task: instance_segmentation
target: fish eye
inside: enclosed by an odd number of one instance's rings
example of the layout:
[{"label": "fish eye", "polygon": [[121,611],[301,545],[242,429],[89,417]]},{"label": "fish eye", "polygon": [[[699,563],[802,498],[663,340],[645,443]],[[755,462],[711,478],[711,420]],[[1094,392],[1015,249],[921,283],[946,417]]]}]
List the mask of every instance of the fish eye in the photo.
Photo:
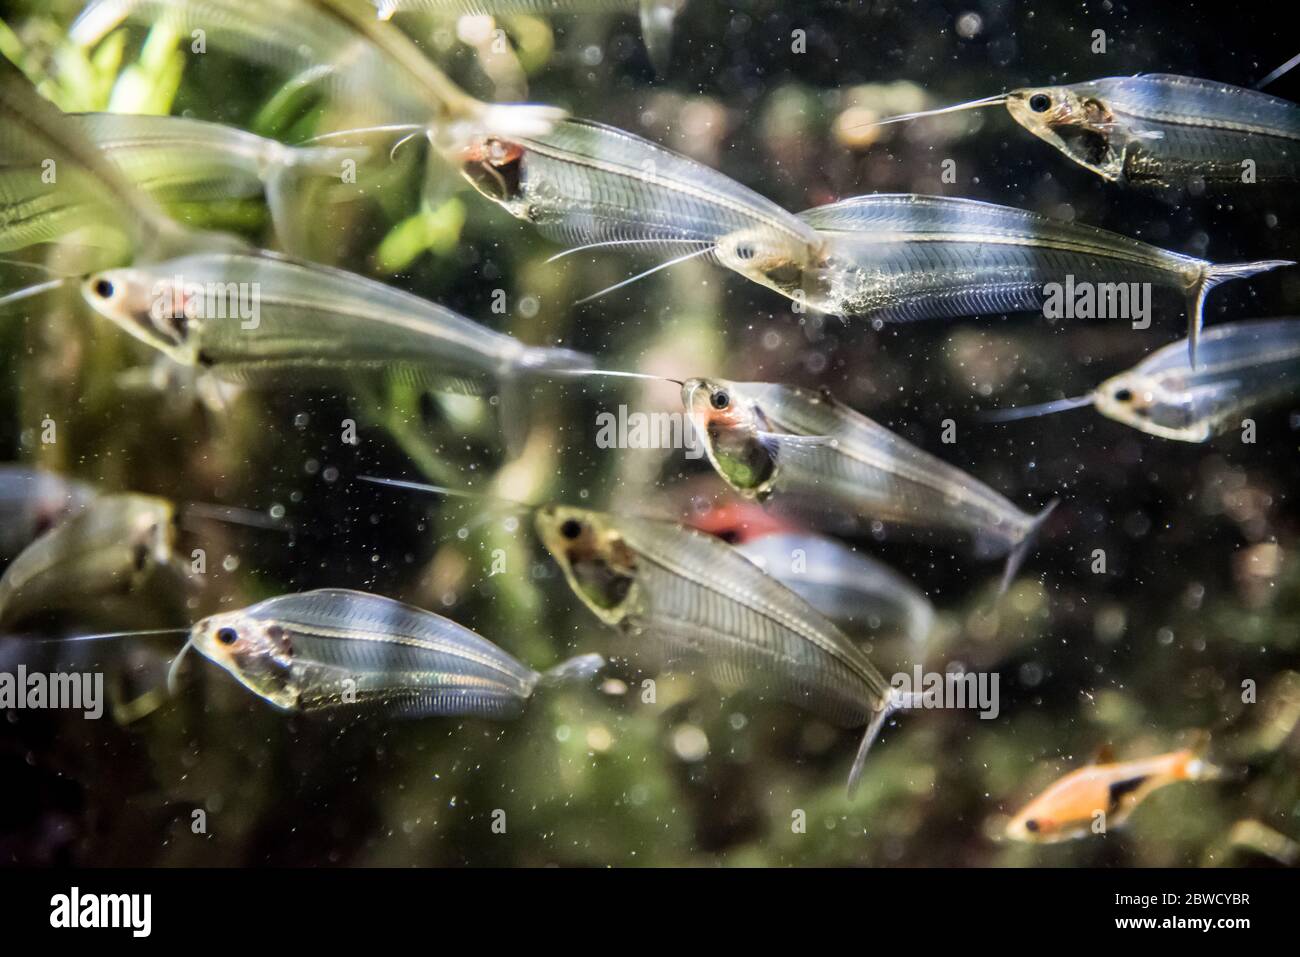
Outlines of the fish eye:
[{"label": "fish eye", "polygon": [[1025,821],[1024,825],[1026,830],[1031,833],[1037,833],[1041,827],[1036,819],[1030,819]]},{"label": "fish eye", "polygon": [[1029,99],[1028,104],[1030,109],[1035,112],[1040,113],[1047,111],[1052,105],[1051,97],[1045,93],[1035,93]]},{"label": "fish eye", "polygon": [[115,292],[115,285],[111,280],[101,277],[93,283],[93,290],[95,295],[102,299],[111,299]]},{"label": "fish eye", "polygon": [[720,390],[712,392],[710,399],[711,405],[718,410],[725,410],[730,404],[730,398],[727,392]]},{"label": "fish eye", "polygon": [[1114,399],[1119,402],[1126,403],[1133,399],[1133,394],[1131,390],[1127,388],[1121,388],[1116,390],[1113,396]]},{"label": "fish eye", "polygon": [[582,526],[580,522],[574,519],[568,519],[560,526],[560,533],[563,538],[570,540],[578,539],[582,532]]},{"label": "fish eye", "polygon": [[215,635],[216,639],[220,644],[227,645],[232,645],[239,640],[239,635],[235,628],[228,627],[219,628]]}]

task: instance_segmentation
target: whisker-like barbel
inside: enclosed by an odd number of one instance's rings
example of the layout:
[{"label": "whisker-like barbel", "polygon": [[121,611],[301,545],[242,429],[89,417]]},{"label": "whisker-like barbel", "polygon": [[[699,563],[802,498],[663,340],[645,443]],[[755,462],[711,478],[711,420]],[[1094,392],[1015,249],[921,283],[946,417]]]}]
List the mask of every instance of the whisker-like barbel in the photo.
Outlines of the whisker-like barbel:
[{"label": "whisker-like barbel", "polygon": [[873,128],[907,121],[1006,104],[1008,98],[1006,94],[1001,94],[971,101],[967,103],[904,114],[895,115],[867,123],[854,125],[851,129]]}]

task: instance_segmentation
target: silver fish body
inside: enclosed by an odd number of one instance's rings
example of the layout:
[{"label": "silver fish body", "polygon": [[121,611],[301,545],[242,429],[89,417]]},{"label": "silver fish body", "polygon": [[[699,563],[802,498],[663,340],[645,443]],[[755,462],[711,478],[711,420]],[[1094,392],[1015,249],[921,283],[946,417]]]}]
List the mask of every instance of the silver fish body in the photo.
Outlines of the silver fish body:
[{"label": "silver fish body", "polygon": [[369,152],[363,148],[293,147],[230,126],[182,117],[103,113],[69,114],[68,119],[122,171],[126,179],[161,203],[169,203],[266,197],[278,235],[287,242],[298,234],[294,219],[309,213],[303,207],[313,182],[340,181],[350,166],[361,163]]},{"label": "silver fish body", "polygon": [[1285,186],[1300,182],[1300,105],[1264,93],[1220,82],[1178,75],[1149,74],[1126,77],[1111,77],[1069,85],[1015,91],[1006,101],[1011,115],[1029,131],[1062,151],[1066,156],[1108,180],[1129,187],[1159,191],[1188,189],[1213,192],[1262,186]]},{"label": "silver fish body", "polygon": [[230,237],[196,234],[167,217],[155,201],[133,185],[67,115],[43,98],[17,68],[0,56],[0,253],[56,240],[92,225],[118,232],[137,259],[148,259],[200,248],[232,247],[235,243]]},{"label": "silver fish body", "polygon": [[131,494],[101,495],[74,516],[52,527],[14,558],[0,578],[0,627],[9,627],[37,616],[80,610],[137,593],[159,568],[171,565],[176,532],[174,508],[163,499]]},{"label": "silver fish body", "polygon": [[717,472],[740,494],[761,500],[776,494],[805,498],[861,518],[962,532],[1008,556],[1004,588],[1032,545],[1034,535],[1055,504],[1036,516],[1025,513],[996,491],[961,470],[912,445],[884,427],[840,403],[827,393],[768,383],[694,379],[683,386],[683,401]]},{"label": "silver fish body", "polygon": [[41,469],[4,465],[0,469],[0,561],[11,559],[52,527],[83,510],[99,494],[91,485]]},{"label": "silver fish body", "polygon": [[568,119],[546,136],[511,139],[489,136],[472,142],[462,154],[461,173],[478,191],[520,219],[534,224],[544,236],[567,245],[606,245],[685,251],[685,257],[704,254],[763,285],[773,285],[763,270],[809,268],[820,242],[816,231],[774,203],[719,172],[625,131],[587,120]]},{"label": "silver fish body", "polygon": [[931,631],[935,611],[926,596],[908,580],[881,562],[831,538],[805,533],[777,533],[759,536],[734,547],[738,551],[817,610],[855,636],[868,632],[901,633],[914,643],[922,643]]},{"label": "silver fish body", "polygon": [[633,657],[645,667],[701,673],[724,690],[748,689],[794,704],[846,729],[868,725],[850,776],[850,793],[856,786],[866,753],[883,723],[903,703],[863,652],[829,620],[730,546],[715,538],[671,522],[595,512],[563,506],[549,506],[538,510],[536,521],[540,537],[562,569],[572,589],[599,618],[621,630],[636,647]]},{"label": "silver fish body", "polygon": [[1241,426],[1241,417],[1252,410],[1300,396],[1300,318],[1225,323],[1211,328],[1202,338],[1199,363],[1194,369],[1188,364],[1183,343],[1173,343],[1154,352],[1131,369],[1103,382],[1092,395],[1095,406],[1102,414],[1150,434],[1181,441],[1200,442]]},{"label": "silver fish body", "polygon": [[182,365],[199,368],[228,381],[257,385],[333,383],[342,375],[368,374],[408,378],[440,391],[485,395],[494,383],[519,374],[590,367],[588,357],[568,350],[530,347],[507,335],[493,332],[444,307],[353,273],[267,255],[202,255],[177,259],[146,269],[111,270],[87,278],[82,294],[97,312]]},{"label": "silver fish body", "polygon": [[353,590],[323,589],[268,599],[244,609],[212,615],[193,626],[190,640],[194,648],[260,697],[283,710],[304,713],[339,711],[395,717],[468,716],[502,720],[517,717],[539,683],[588,677],[604,665],[600,656],[586,655],[571,659],[543,675],[528,667],[482,636],[442,616],[390,599]]},{"label": "silver fish body", "polygon": [[828,239],[827,263],[821,267],[812,306],[827,312],[890,321],[901,321],[1037,310],[1045,304],[1048,284],[1090,283],[1102,289],[1118,283],[1146,283],[1182,294],[1187,303],[1190,349],[1199,338],[1205,295],[1217,284],[1293,263],[1279,260],[1217,265],[1093,227],[1056,220],[1024,210],[969,200],[906,194],[881,194],[854,198],[803,212],[799,217]]}]

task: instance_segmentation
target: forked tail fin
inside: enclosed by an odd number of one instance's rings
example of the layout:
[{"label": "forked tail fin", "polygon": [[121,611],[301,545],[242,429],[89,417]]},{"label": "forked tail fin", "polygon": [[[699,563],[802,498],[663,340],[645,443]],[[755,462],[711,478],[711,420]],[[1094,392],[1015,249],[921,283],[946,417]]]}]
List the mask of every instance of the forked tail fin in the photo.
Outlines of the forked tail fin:
[{"label": "forked tail fin", "polygon": [[1236,279],[1246,278],[1277,268],[1294,265],[1294,261],[1284,260],[1263,260],[1243,263],[1211,264],[1205,269],[1199,282],[1189,291],[1188,304],[1188,331],[1189,359],[1191,366],[1195,369],[1197,352],[1203,321],[1204,302],[1209,292],[1219,284]]},{"label": "forked tail fin", "polygon": [[1012,548],[1007,557],[1003,575],[1000,585],[999,595],[1005,593],[1026,558],[1035,546],[1037,537],[1043,525],[1059,503],[1060,499],[1053,499],[1033,520],[1025,534]]},{"label": "forked tail fin", "polygon": [[283,248],[292,254],[310,258],[309,236],[317,218],[311,214],[319,190],[331,182],[336,185],[347,180],[348,173],[365,161],[370,152],[367,148],[298,147],[289,151],[284,162],[275,166],[267,176],[265,184],[266,200],[275,230]]}]

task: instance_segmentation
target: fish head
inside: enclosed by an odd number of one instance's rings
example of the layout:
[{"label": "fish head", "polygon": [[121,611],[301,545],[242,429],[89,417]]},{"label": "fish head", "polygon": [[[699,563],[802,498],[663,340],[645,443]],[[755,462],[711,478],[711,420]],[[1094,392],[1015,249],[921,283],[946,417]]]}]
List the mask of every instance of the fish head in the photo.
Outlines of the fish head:
[{"label": "fish head", "polygon": [[1053,843],[1073,837],[1074,827],[1063,827],[1062,823],[1042,814],[1036,803],[1025,809],[1009,822],[1005,831],[1005,836],[1012,840],[1029,843]]},{"label": "fish head", "polygon": [[470,141],[462,150],[460,158],[460,170],[463,177],[483,196],[502,205],[513,212],[522,198],[522,178],[525,147],[517,143],[494,136],[479,136]]},{"label": "fish head", "polygon": [[292,671],[293,649],[290,635],[284,627],[276,621],[253,617],[245,609],[211,615],[195,624],[191,632],[190,643],[203,656],[225,670],[249,690],[280,708],[288,710],[296,706],[298,695],[294,684]]},{"label": "fish head", "polygon": [[1103,382],[1095,391],[1094,402],[1096,409],[1108,418],[1149,434],[1182,441],[1206,441],[1210,436],[1210,423],[1198,422],[1192,393],[1186,390],[1172,391],[1157,378],[1129,370]]},{"label": "fish head", "polygon": [[186,365],[194,364],[199,305],[187,292],[183,282],[178,278],[171,280],[158,280],[143,271],[135,269],[115,269],[89,275],[82,283],[82,297],[97,312],[137,339]]},{"label": "fish head", "polygon": [[1124,143],[1117,144],[1115,116],[1103,99],[1085,87],[1055,86],[1018,89],[1007,94],[1006,107],[1013,118],[1027,130],[1055,147],[1077,163],[1111,181],[1122,179],[1124,158]]},{"label": "fish head", "polygon": [[149,580],[159,568],[169,565],[173,557],[177,531],[177,515],[170,501],[149,496],[127,494],[100,497],[74,519],[57,527],[51,534],[59,537],[51,542],[68,555],[67,576],[77,579],[76,587],[86,592],[117,592],[129,594]]},{"label": "fish head", "polygon": [[764,227],[753,227],[734,231],[719,238],[713,253],[720,264],[759,284],[763,285],[797,301],[806,300],[816,254],[809,243],[794,236]]},{"label": "fish head", "polygon": [[559,505],[547,505],[536,510],[535,525],[543,544],[562,569],[572,590],[597,616],[608,624],[618,625],[630,609],[636,583],[637,564],[635,552],[629,547],[609,516],[589,510]]},{"label": "fish head", "polygon": [[733,489],[749,498],[763,498],[769,492],[777,469],[775,452],[763,438],[765,420],[761,409],[753,399],[745,395],[741,385],[726,380],[693,378],[686,381],[681,389],[683,402],[697,435],[704,442],[706,454],[717,472]]}]

